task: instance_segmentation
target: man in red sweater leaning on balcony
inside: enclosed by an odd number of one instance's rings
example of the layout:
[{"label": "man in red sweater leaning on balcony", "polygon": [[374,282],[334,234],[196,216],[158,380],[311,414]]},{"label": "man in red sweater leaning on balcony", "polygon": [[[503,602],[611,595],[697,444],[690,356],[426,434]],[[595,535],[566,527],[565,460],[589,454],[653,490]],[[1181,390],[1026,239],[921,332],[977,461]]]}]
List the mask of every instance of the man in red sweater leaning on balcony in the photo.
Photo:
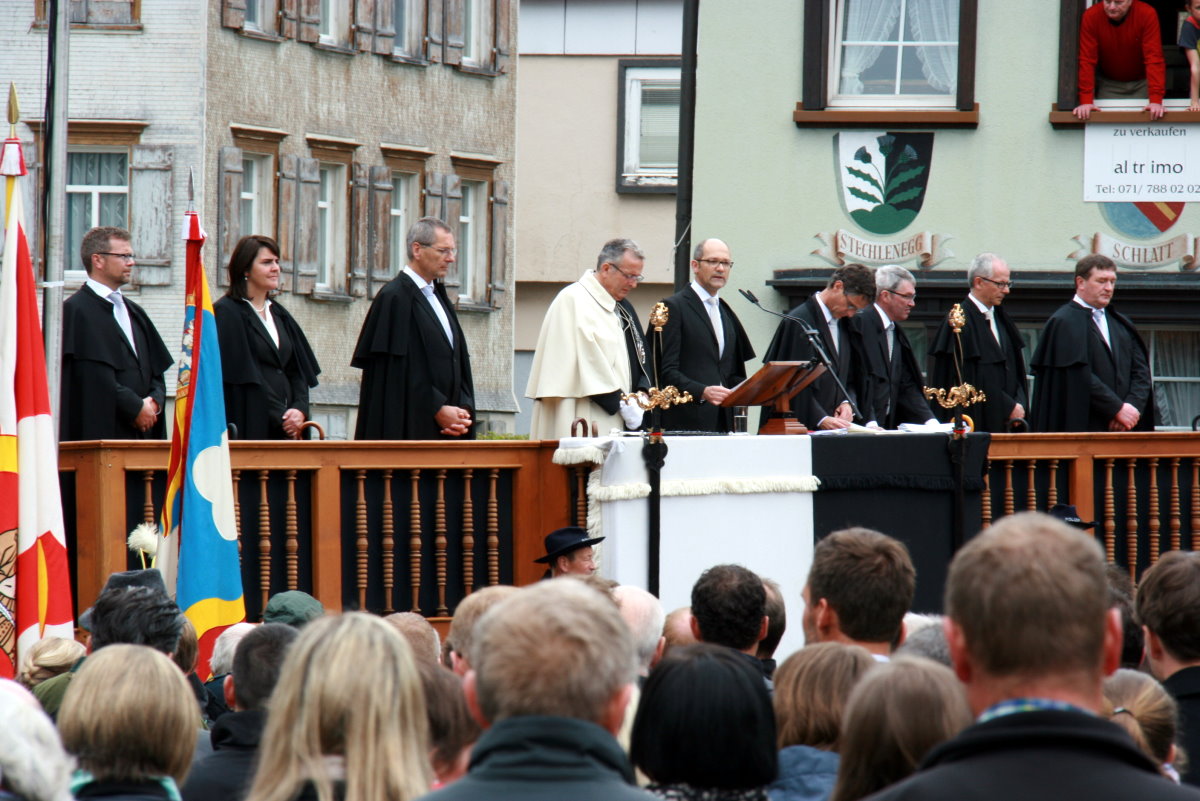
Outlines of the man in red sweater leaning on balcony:
[{"label": "man in red sweater leaning on balcony", "polygon": [[1149,97],[1147,109],[1152,120],[1160,119],[1164,113],[1165,67],[1158,16],[1151,6],[1140,0],[1099,0],[1084,12],[1081,22],[1079,48],[1078,97],[1080,104],[1072,112],[1080,119],[1087,120],[1095,107],[1094,98]]}]

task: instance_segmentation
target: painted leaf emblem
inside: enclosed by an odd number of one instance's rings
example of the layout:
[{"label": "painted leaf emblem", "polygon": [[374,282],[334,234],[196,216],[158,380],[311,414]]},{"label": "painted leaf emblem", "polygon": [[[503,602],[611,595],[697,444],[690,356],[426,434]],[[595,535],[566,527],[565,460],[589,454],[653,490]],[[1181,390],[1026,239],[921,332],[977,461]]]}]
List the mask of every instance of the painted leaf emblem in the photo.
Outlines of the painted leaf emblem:
[{"label": "painted leaf emblem", "polygon": [[883,192],[883,188],[875,177],[865,172],[852,167],[847,167],[847,171],[852,175],[871,184],[882,193]]}]

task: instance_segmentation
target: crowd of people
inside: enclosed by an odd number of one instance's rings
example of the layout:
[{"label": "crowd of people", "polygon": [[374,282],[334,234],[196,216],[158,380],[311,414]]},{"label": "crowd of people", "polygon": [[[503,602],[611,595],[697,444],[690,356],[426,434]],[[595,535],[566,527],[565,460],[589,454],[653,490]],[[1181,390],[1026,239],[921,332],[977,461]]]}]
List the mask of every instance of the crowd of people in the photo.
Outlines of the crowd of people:
[{"label": "crowd of people", "polygon": [[[1191,767],[1200,739],[1200,552],[1164,553],[1135,588],[1086,533],[1046,514],[1026,513],[999,520],[957,553],[947,576],[944,618],[910,613],[917,577],[903,543],[863,527],[833,532],[818,541],[804,587],[782,587],[737,564],[714,565],[695,580],[689,606],[667,615],[656,597],[637,587],[615,585],[565,553],[552,560],[555,575],[527,587],[493,586],[471,593],[457,607],[444,643],[428,620],[415,614],[327,613],[316,600],[295,590],[272,597],[261,624],[231,626],[217,638],[209,675],[198,676],[196,635],[153,569],[115,574],[81,618],[87,645],[48,638],[24,655],[19,681],[0,681],[0,799],[7,801],[377,801],[505,799],[679,799],[683,801],[851,801],[859,799],[1200,799],[1200,771]],[[806,646],[775,663],[788,605],[799,605]],[[1142,648],[1130,648],[1132,628],[1141,634]]]}]

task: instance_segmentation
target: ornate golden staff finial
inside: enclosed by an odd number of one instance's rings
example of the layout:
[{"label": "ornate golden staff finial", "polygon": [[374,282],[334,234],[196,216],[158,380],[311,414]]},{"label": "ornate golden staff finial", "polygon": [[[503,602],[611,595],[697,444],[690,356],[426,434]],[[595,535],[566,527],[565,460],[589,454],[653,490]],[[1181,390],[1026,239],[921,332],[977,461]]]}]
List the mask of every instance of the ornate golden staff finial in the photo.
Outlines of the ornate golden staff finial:
[{"label": "ornate golden staff finial", "polygon": [[[644,393],[630,393],[622,395],[622,400],[635,403],[644,410],[656,409],[666,409],[673,405],[678,405],[692,402],[693,398],[688,391],[680,392],[675,386],[667,386],[661,389],[656,386]],[[660,301],[654,305],[649,319],[655,333],[660,339],[664,327],[669,319],[669,310],[665,303]],[[657,361],[654,366],[654,381],[658,383]],[[660,347],[655,349],[655,353],[661,349],[661,342]]]},{"label": "ornate golden staff finial", "polygon": [[[966,319],[961,304],[955,303],[948,314],[947,319],[955,338],[954,358],[959,385],[948,389],[925,387],[923,390],[925,398],[936,401],[943,409],[952,410],[960,407],[964,408],[987,400],[986,394],[962,380],[962,355],[961,332],[966,323]],[[956,433],[961,428],[961,415],[956,415]]]}]

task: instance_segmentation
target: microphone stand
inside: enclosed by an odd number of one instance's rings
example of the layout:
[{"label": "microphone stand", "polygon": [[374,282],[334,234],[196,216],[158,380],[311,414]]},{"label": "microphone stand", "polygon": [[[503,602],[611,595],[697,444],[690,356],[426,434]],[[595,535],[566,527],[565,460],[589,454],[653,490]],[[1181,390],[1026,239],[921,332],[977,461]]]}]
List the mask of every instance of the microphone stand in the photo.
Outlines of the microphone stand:
[{"label": "microphone stand", "polygon": [[857,418],[862,418],[859,410],[853,399],[838,375],[837,371],[824,347],[819,332],[802,319],[783,314],[766,309],[752,292],[744,289],[738,289],[741,295],[759,309],[764,312],[799,325],[805,333],[816,356],[818,361],[825,366],[827,374],[831,376],[851,407],[853,416]]}]

